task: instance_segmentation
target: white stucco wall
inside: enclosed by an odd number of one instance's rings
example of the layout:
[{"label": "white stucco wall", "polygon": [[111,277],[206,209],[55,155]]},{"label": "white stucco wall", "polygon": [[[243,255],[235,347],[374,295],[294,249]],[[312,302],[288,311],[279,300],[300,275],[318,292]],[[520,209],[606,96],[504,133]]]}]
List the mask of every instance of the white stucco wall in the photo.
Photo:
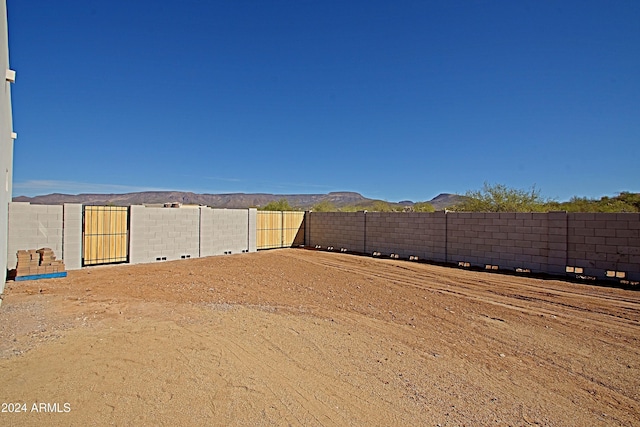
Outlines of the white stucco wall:
[{"label": "white stucco wall", "polygon": [[0,249],[0,293],[3,293],[6,277],[7,265],[8,207],[12,194],[13,154],[11,95],[11,84],[6,78],[6,72],[9,68],[8,35],[6,0],[0,0],[0,80],[2,87],[0,91]]}]

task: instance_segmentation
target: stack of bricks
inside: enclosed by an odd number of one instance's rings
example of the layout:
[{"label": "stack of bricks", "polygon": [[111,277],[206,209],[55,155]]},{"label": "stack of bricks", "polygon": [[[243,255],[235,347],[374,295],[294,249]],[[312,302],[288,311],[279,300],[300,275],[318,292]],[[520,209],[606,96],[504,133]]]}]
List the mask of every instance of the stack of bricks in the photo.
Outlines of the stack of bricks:
[{"label": "stack of bricks", "polygon": [[40,275],[45,274],[56,273],[65,271],[65,266],[63,260],[56,260],[53,250],[46,248],[42,248],[37,250],[17,250],[17,265],[15,275],[16,277],[23,276]]},{"label": "stack of bricks", "polygon": [[39,274],[37,272],[39,268],[40,256],[36,250],[17,250],[17,261],[16,276],[23,276],[35,274]]}]

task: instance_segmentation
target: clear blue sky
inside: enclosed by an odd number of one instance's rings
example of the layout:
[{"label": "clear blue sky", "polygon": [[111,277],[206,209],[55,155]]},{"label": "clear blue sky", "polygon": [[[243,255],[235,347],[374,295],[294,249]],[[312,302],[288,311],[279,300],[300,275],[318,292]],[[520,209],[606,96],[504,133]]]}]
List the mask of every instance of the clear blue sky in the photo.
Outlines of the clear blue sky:
[{"label": "clear blue sky", "polygon": [[390,201],[428,200],[442,192],[460,193],[481,188],[485,181],[525,189],[535,184],[544,196],[564,200],[574,195],[592,197],[640,190],[640,1],[531,1],[223,0],[109,0],[8,0],[10,61],[18,76],[12,89],[15,132],[14,196],[52,193],[125,192],[153,189],[219,193],[233,192],[320,193],[345,190]]}]

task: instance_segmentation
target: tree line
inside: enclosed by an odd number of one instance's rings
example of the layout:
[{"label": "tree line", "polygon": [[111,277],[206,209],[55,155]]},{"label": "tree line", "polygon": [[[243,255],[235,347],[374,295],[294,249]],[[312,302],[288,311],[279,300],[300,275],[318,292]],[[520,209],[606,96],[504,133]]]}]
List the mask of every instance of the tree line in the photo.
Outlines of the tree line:
[{"label": "tree line", "polygon": [[[380,200],[373,201],[369,204],[353,205],[338,207],[333,203],[325,200],[318,203],[310,208],[314,212],[355,212],[364,210],[374,212],[434,212],[435,208],[428,202],[420,202],[416,203],[411,206],[401,206]],[[297,207],[292,207],[286,199],[283,198],[279,200],[271,202],[264,206],[257,209],[267,211],[299,211],[304,209]]]},{"label": "tree line", "polygon": [[[574,196],[568,201],[561,202],[543,197],[539,189],[535,185],[528,189],[519,189],[500,184],[491,184],[485,183],[482,189],[468,191],[461,197],[462,201],[447,208],[448,211],[461,212],[543,212],[556,211],[579,212],[628,212],[635,213],[640,212],[640,193],[635,193],[624,191],[613,197],[604,196],[599,199],[595,199]],[[428,202],[419,202],[409,206],[400,206],[383,201],[375,201],[368,205],[337,207],[329,201],[321,201],[310,209],[316,212],[352,212],[365,210],[375,212],[435,212],[434,207]],[[284,198],[266,205],[259,210],[282,211],[293,211],[302,209],[290,206],[288,201]]]},{"label": "tree line", "polygon": [[560,202],[542,197],[539,189],[534,186],[527,190],[512,188],[502,184],[491,185],[486,182],[481,190],[469,191],[465,194],[463,202],[451,207],[450,210],[462,212],[543,212],[556,211],[579,212],[607,212],[611,213],[618,212],[640,212],[640,193],[621,192],[615,197],[604,196],[599,199],[593,199],[574,196],[568,201]]}]

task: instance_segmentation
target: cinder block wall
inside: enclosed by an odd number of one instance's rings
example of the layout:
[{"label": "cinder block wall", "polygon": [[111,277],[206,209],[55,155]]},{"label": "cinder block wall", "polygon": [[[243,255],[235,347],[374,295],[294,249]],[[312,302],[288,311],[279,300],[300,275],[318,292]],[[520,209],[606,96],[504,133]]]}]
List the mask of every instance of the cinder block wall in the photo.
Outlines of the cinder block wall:
[{"label": "cinder block wall", "polygon": [[147,208],[143,206],[131,206],[130,219],[130,263],[146,263],[155,262],[160,260],[165,261],[187,258],[195,258],[199,256],[200,209]]},{"label": "cinder block wall", "polygon": [[248,211],[248,252],[257,252],[257,208],[249,208]]},{"label": "cinder block wall", "polygon": [[18,250],[38,249],[44,247],[51,248],[58,259],[63,259],[63,206],[33,205],[27,202],[11,202],[9,206],[9,223],[7,257],[7,270],[15,269],[17,261],[16,254]]},{"label": "cinder block wall", "polygon": [[[248,252],[256,252],[256,247],[255,237],[256,233],[255,227],[256,225],[256,209],[213,209],[205,207],[201,207],[200,228],[200,244],[201,256],[207,256]],[[254,236],[251,243],[250,236]],[[253,231],[250,230],[253,223]]]},{"label": "cinder block wall", "polygon": [[324,247],[333,246],[338,250],[341,248],[345,248],[350,251],[365,253],[367,251],[365,247],[365,212],[308,212],[309,233],[306,237],[308,241],[308,246],[314,246],[319,245]]},{"label": "cinder block wall", "polygon": [[420,258],[440,262],[446,261],[446,219],[445,212],[439,212],[427,215],[420,213],[407,213],[401,214],[393,213],[367,212],[366,217],[366,253],[377,251],[386,254],[394,253],[404,258],[411,256],[416,256]]},{"label": "cinder block wall", "polygon": [[565,274],[567,265],[567,240],[568,218],[566,212],[551,212],[547,214],[547,228],[548,251],[547,258],[547,271],[542,271],[551,274]]},{"label": "cinder block wall", "polygon": [[[309,212],[304,222],[306,245],[341,248],[356,252],[368,253],[378,251],[384,254],[395,253],[406,259],[412,255],[425,260],[448,262],[468,262],[473,266],[495,265],[502,269],[524,268],[536,272],[564,274],[567,266],[582,268],[585,275],[603,278],[606,271],[625,272],[627,280],[640,281],[640,214],[597,214],[556,212],[546,213],[421,213]],[[173,209],[132,206],[130,216],[130,263],[141,263],[233,253],[256,251],[256,223],[257,213],[255,209]],[[62,206],[32,205],[28,203],[10,203],[8,209],[9,228],[8,235],[7,269],[16,268],[16,252],[21,249],[52,248],[59,259],[64,259],[68,269],[80,268],[82,253],[82,206],[73,204]]]},{"label": "cinder block wall", "polygon": [[[129,236],[129,263],[148,263],[231,253],[256,252],[256,209],[212,209],[207,207],[174,209],[168,208],[147,208],[143,206],[131,206]],[[82,204],[67,204],[63,206],[33,205],[26,203],[11,203],[9,206],[8,249],[5,253],[8,259],[7,269],[16,268],[16,252],[21,249],[35,249],[46,247],[53,249],[58,259],[64,259],[67,270],[82,268]]]},{"label": "cinder block wall", "polygon": [[602,214],[586,213],[569,213],[568,218],[568,225],[567,242],[568,248],[567,261],[568,265],[583,268],[586,275],[599,276],[603,270],[618,271],[626,272],[628,279],[635,281],[640,280],[640,213],[606,213]]},{"label": "cinder block wall", "polygon": [[207,207],[200,207],[200,233],[199,238],[200,252],[199,256],[205,257],[214,255],[214,210]]},{"label": "cinder block wall", "polygon": [[447,218],[447,253],[450,262],[468,262],[473,265],[495,265],[502,269],[512,269],[521,268],[539,272],[547,271],[548,243],[548,227],[547,214],[543,213],[448,213]]},{"label": "cinder block wall", "polygon": [[65,268],[68,270],[80,269],[82,266],[82,245],[83,213],[81,204],[63,204],[63,251],[61,255],[65,262]]},{"label": "cinder block wall", "polygon": [[605,214],[553,212],[547,213],[366,213],[320,213],[310,212],[306,224],[307,245],[344,247],[352,251],[370,253],[377,250],[385,255],[395,253],[404,258],[414,255],[422,259],[441,262],[467,262],[473,266],[494,265],[501,269],[528,269],[533,272],[565,275],[567,266],[583,268],[583,274],[603,279],[607,270],[625,272],[627,280],[640,281],[640,214],[634,213]]}]

